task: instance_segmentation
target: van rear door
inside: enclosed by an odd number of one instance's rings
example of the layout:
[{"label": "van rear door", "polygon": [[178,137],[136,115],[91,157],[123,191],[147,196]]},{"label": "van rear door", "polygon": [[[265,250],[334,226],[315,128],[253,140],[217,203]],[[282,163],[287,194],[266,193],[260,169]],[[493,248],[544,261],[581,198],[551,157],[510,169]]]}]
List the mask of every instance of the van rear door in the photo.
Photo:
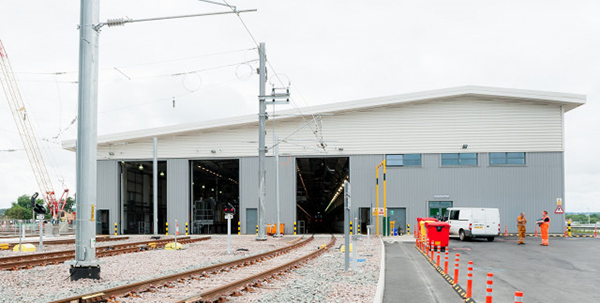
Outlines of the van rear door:
[{"label": "van rear door", "polygon": [[486,213],[485,209],[472,209],[472,218],[471,216],[472,224],[472,235],[476,236],[481,235],[485,235],[486,233]]},{"label": "van rear door", "polygon": [[484,230],[485,228],[485,234],[490,235],[498,235],[499,231],[498,230],[500,222],[499,211],[499,210],[495,208],[490,208],[492,209],[485,209],[486,223]]}]

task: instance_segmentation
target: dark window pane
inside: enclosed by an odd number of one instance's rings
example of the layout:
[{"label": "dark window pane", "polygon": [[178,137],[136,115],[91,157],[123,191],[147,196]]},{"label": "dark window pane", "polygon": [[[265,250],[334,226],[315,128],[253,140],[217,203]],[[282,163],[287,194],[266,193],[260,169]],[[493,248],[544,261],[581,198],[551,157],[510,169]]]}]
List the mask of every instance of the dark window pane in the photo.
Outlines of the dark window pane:
[{"label": "dark window pane", "polygon": [[458,159],[442,159],[442,165],[457,165],[459,164]]}]

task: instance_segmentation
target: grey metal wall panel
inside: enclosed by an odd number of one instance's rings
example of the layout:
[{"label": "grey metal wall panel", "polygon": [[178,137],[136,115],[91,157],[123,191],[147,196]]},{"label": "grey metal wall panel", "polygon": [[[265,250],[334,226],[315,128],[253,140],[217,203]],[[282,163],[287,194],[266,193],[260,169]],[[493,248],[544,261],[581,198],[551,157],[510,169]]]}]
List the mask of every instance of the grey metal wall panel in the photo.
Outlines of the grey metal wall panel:
[{"label": "grey metal wall panel", "polygon": [[112,160],[97,161],[97,195],[96,210],[105,209],[109,210],[109,234],[114,234],[114,223],[119,221],[119,209],[120,203],[119,199],[120,195],[120,178],[118,165],[118,161]]},{"label": "grey metal wall panel", "polygon": [[185,234],[185,223],[189,221],[190,196],[189,159],[167,159],[167,216],[169,224],[169,230],[170,234],[175,234],[176,220],[177,220],[179,224],[180,234]]},{"label": "grey metal wall panel", "polygon": [[[288,234],[293,233],[293,223],[296,217],[296,169],[294,157],[282,156],[279,161],[280,177],[280,222],[285,224],[284,233]],[[258,157],[240,158],[240,221],[242,225],[247,221],[245,217],[247,208],[258,208]],[[266,177],[265,224],[275,224],[277,219],[275,157],[267,157],[265,163]],[[244,226],[242,226],[241,231],[249,230]]]},{"label": "grey metal wall panel", "polygon": [[246,209],[251,208],[258,208],[258,157],[246,157],[244,158],[240,158],[240,179],[239,183],[240,203],[240,207],[239,211],[241,228],[241,232],[248,230],[246,223]]},{"label": "grey metal wall panel", "polygon": [[[364,207],[372,208],[376,206],[376,166],[385,158],[381,155],[357,155],[353,156],[350,156],[350,162],[349,166],[350,172],[351,194],[351,212],[352,218],[359,217],[358,209]],[[372,216],[371,220],[375,225],[375,218]],[[381,169],[380,172],[380,185],[382,181]]]},{"label": "grey metal wall panel", "polygon": [[479,163],[477,167],[441,167],[440,154],[423,154],[421,168],[387,167],[388,193],[387,191],[388,207],[407,206],[408,223],[412,225],[416,223],[416,217],[428,216],[428,201],[453,201],[453,206],[474,207],[496,207],[500,209],[502,233],[507,224],[509,232],[516,232],[516,218],[522,210],[529,219],[527,230],[533,232],[535,220],[541,217],[541,211],[548,210],[552,223],[549,231],[556,233],[564,232],[564,215],[555,215],[556,198],[564,198],[563,169],[563,152],[550,152],[546,153],[527,153],[525,166],[489,167],[488,162],[488,153],[479,153]]}]

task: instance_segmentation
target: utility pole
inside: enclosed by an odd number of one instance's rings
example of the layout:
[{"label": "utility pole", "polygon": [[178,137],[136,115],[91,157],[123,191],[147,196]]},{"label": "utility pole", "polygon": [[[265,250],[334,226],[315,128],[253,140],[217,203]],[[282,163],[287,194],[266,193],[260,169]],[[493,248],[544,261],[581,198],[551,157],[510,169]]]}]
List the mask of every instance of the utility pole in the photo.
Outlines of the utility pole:
[{"label": "utility pole", "polygon": [[256,240],[261,241],[266,241],[265,224],[265,179],[266,175],[265,168],[265,158],[266,148],[265,144],[266,128],[266,98],[265,94],[266,74],[266,62],[265,43],[261,42],[259,46],[259,144],[258,148],[259,154],[259,188],[258,211],[258,235]]},{"label": "utility pole", "polygon": [[75,259],[69,262],[71,279],[76,280],[84,278],[100,279],[100,266],[95,253],[95,208],[97,196],[97,114],[98,70],[98,49],[99,33],[96,27],[99,23],[99,0],[80,0],[81,12],[79,30],[79,70],[78,103],[78,128],[76,148],[77,209],[76,230],[76,238]]},{"label": "utility pole", "polygon": [[155,136],[153,139],[153,232],[154,236],[158,236],[158,172],[157,149],[157,139]]}]

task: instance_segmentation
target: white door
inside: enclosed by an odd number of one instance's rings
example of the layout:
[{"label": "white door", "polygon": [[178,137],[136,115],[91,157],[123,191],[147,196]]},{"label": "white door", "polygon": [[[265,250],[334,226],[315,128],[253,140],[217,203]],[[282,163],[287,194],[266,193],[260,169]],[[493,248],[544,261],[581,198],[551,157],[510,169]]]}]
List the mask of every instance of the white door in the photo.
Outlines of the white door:
[{"label": "white door", "polygon": [[500,222],[499,213],[498,209],[486,209],[485,212],[486,216],[485,233],[485,234],[490,235],[494,235],[498,234],[498,230]]}]

